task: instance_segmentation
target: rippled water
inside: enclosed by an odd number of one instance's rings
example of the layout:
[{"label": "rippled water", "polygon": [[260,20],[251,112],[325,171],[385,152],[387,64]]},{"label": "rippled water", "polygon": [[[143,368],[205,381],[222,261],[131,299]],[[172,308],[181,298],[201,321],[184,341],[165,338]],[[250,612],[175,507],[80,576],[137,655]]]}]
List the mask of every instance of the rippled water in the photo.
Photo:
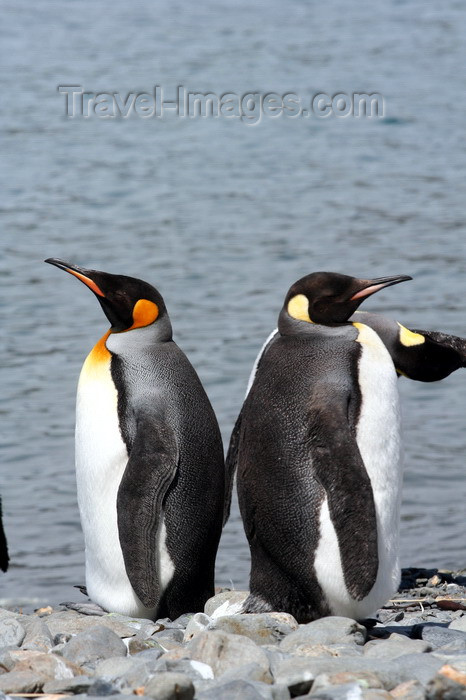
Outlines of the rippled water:
[{"label": "rippled water", "polygon": [[[303,0],[256,2],[137,2],[74,0],[69,2],[5,0],[0,33],[3,56],[1,205],[2,255],[0,272],[3,358],[1,413],[1,489],[12,560],[10,572],[1,578],[1,599],[57,602],[78,597],[71,585],[84,582],[82,537],[77,512],[73,465],[74,394],[80,366],[88,350],[106,329],[106,321],[93,297],[73,279],[41,263],[44,257],[56,256],[99,269],[141,277],[157,285],[166,300],[178,341],[200,373],[219,419],[226,444],[238,411],[255,354],[274,325],[286,289],[296,278],[319,268],[363,276],[410,273],[415,281],[385,291],[365,305],[412,325],[465,335],[466,262],[464,213],[466,172],[464,129],[466,94],[464,87],[466,8],[463,2],[372,1],[322,3]],[[406,450],[406,472],[402,518],[402,564],[464,567],[466,377],[460,371],[441,383],[429,385],[401,380]],[[255,126],[225,119],[105,120],[66,119],[58,84],[79,84],[92,91],[150,90],[157,83],[173,93],[178,83],[199,91],[327,93],[376,90],[386,98],[386,119],[265,119]],[[217,584],[247,586],[248,552],[236,506],[224,533],[218,557]]]}]

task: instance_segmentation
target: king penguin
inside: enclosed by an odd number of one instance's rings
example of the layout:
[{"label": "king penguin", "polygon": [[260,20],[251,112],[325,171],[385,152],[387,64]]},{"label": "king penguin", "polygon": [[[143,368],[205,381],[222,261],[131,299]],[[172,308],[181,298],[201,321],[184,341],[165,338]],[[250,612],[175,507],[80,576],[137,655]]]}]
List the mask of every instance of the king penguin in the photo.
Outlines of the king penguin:
[{"label": "king penguin", "polygon": [[375,612],[396,591],[400,576],[398,551],[401,490],[402,482],[400,422],[397,376],[403,375],[424,381],[437,381],[466,364],[466,340],[435,332],[413,331],[380,315],[356,311],[362,301],[383,288],[411,279],[408,275],[365,280],[335,273],[317,272],[298,280],[289,290],[279,316],[278,329],[269,336],[256,361],[248,385],[246,397],[231,438],[226,467],[231,479],[236,469],[240,509],[251,552],[250,594],[244,605],[243,612],[286,611],[303,623],[331,614],[360,620]]},{"label": "king penguin", "polygon": [[201,610],[206,599],[214,594],[214,563],[224,518],[225,478],[222,442],[215,414],[195,370],[173,340],[171,323],[162,297],[154,287],[139,279],[87,269],[56,259],[46,259],[50,263],[75,276],[94,293],[111,325],[85,360],[79,379],[76,412],[76,466],[78,501],[85,542],[86,584],[88,596],[105,610],[126,615],[154,619],[167,616],[173,619],[186,612]]}]

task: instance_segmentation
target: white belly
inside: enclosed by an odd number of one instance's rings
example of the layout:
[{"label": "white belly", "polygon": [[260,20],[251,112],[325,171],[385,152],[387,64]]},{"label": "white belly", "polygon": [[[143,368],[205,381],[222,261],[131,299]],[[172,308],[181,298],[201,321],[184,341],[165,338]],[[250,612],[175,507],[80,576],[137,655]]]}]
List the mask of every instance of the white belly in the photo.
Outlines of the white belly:
[{"label": "white belly", "polygon": [[137,617],[153,617],[155,609],[146,608],[136,595],[127,576],[119,539],[116,502],[118,490],[128,459],[127,451],[119,430],[117,411],[117,392],[111,379],[109,362],[102,362],[89,368],[87,360],[82,370],[78,388],[76,416],[76,467],[78,500],[85,541],[86,571],[86,586],[91,599],[109,611]]},{"label": "white belly", "polygon": [[393,363],[388,352],[377,334],[366,326],[362,326],[359,338],[362,345],[362,352],[359,364],[359,376],[362,398],[362,403],[356,438],[359,449],[372,485],[376,511],[379,565],[376,581],[368,596],[361,601],[354,600],[349,594],[345,586],[337,537],[330,518],[327,500],[323,503],[320,518],[320,539],[315,560],[316,574],[328,600],[333,614],[360,619],[372,614],[391,597],[396,590],[400,580],[399,559],[399,526],[402,479],[399,400],[396,374]]}]

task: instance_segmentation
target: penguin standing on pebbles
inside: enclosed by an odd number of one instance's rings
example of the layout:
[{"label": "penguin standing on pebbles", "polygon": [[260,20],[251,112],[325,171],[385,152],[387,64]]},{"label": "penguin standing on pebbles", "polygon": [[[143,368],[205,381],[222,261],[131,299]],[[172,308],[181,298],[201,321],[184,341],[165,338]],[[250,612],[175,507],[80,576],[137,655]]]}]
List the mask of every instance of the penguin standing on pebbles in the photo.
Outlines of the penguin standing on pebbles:
[{"label": "penguin standing on pebbles", "polygon": [[399,520],[402,478],[397,373],[424,381],[437,381],[466,364],[466,341],[461,338],[423,331],[414,332],[376,314],[357,312],[358,304],[377,291],[410,279],[407,275],[367,280],[334,273],[316,272],[301,279],[290,288],[279,316],[278,329],[268,338],[253,368],[246,398],[233,432],[226,464],[231,478],[236,468],[240,508],[251,552],[250,594],[244,605],[244,612],[287,611],[302,623],[331,614],[361,619],[375,612],[397,589],[400,574],[398,558]]},{"label": "penguin standing on pebbles", "polygon": [[45,260],[73,275],[94,293],[112,327],[95,346],[83,365],[78,385],[76,427],[76,464],[78,500],[85,542],[87,592],[92,600],[106,610],[131,616],[153,618],[168,616],[173,619],[186,612],[201,610],[206,599],[214,594],[214,563],[223,522],[225,482],[222,441],[215,415],[195,370],[173,340],[170,320],[162,297],[155,288],[141,280],[82,268],[56,259]]}]

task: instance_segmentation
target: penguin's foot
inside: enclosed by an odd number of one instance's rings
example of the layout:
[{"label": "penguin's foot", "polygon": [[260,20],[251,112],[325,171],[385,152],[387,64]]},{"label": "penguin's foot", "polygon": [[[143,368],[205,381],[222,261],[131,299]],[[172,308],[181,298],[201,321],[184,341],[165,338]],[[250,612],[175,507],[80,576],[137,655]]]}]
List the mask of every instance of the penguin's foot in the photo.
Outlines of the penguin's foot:
[{"label": "penguin's foot", "polygon": [[241,612],[250,614],[259,613],[273,612],[274,609],[266,600],[259,596],[250,593],[248,597],[243,604],[243,608]]},{"label": "penguin's foot", "polygon": [[107,611],[97,604],[92,602],[82,603],[64,602],[59,604],[68,609],[73,610],[85,615],[96,616],[102,616],[108,613]]}]

